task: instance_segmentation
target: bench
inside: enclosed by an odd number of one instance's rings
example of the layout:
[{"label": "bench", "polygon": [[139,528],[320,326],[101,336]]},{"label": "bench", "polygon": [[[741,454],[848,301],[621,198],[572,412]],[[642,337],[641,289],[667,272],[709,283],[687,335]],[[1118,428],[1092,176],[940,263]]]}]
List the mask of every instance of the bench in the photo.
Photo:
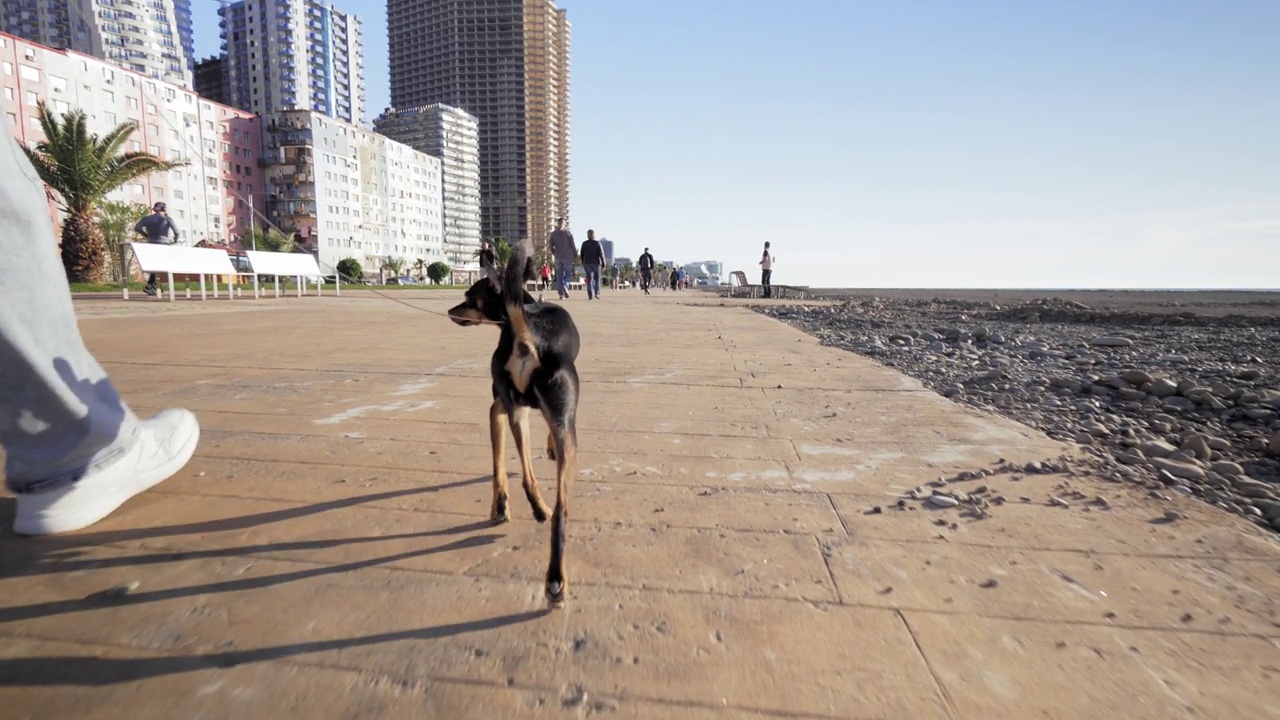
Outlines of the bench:
[{"label": "bench", "polygon": [[[303,296],[307,282],[315,280],[318,296],[325,279],[314,256],[308,253],[284,253],[257,251],[246,251],[245,255],[248,259],[252,272],[255,298],[260,297],[258,284],[259,276],[274,276],[275,297],[280,297],[279,277],[296,277],[298,298]],[[335,294],[340,295],[340,284],[335,279]]]},{"label": "bench", "polygon": [[[752,284],[748,282],[745,272],[739,270],[730,272],[731,282],[729,292],[730,297],[736,297],[741,294],[754,299],[760,297],[763,291],[763,286],[758,284]],[[809,286],[776,285],[771,283],[771,293],[774,298],[787,298],[804,299],[808,297],[810,290]]]},{"label": "bench", "polygon": [[[229,280],[238,274],[225,250],[135,242],[129,243],[140,268],[144,274],[163,274],[167,276],[169,301],[175,301],[174,274],[199,275],[201,300],[207,300],[205,280],[206,276],[212,277],[214,298],[218,298],[218,280],[219,276],[228,278],[228,295],[235,297]],[[128,286],[126,282],[122,287],[124,300],[129,298]]]}]

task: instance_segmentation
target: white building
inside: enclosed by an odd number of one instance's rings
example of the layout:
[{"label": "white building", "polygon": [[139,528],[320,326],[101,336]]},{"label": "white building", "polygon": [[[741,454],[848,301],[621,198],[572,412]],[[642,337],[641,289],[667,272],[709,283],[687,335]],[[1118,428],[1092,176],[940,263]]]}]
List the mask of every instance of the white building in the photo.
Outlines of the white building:
[{"label": "white building", "polygon": [[442,161],[383,136],[312,111],[296,110],[283,112],[266,127],[267,179],[270,185],[269,217],[280,229],[298,234],[317,256],[323,270],[332,272],[340,260],[350,257],[360,261],[367,274],[375,274],[388,257],[405,261],[404,273],[412,270],[419,259],[425,264],[445,260],[443,238]]},{"label": "white building", "polygon": [[37,117],[37,103],[43,101],[58,115],[78,108],[86,113],[89,133],[101,134],[123,122],[134,122],[137,127],[123,150],[144,151],[166,159],[187,161],[187,166],[141,178],[112,193],[110,199],[148,205],[163,200],[181,232],[183,243],[193,244],[202,240],[223,244],[234,242],[249,226],[249,199],[252,195],[261,209],[265,179],[257,165],[262,153],[262,131],[258,116],[201,98],[191,90],[119,68],[112,63],[75,52],[53,49],[0,33],[0,104],[11,133],[20,141],[32,145],[44,138]]},{"label": "white building", "polygon": [[284,110],[298,109],[313,110],[350,123],[362,124],[364,111],[363,46],[360,19],[317,0],[242,0],[219,7],[219,15],[229,104],[270,117]]},{"label": "white building", "polygon": [[375,130],[380,134],[441,159],[444,179],[444,244],[446,260],[454,270],[478,272],[479,268],[476,252],[479,248],[481,220],[478,119],[461,109],[441,104],[433,104],[404,110],[389,109],[375,120]]},{"label": "white building", "polygon": [[39,44],[58,49],[67,49],[107,60],[123,68],[185,87],[191,87],[194,64],[194,42],[190,0],[5,0],[0,5],[0,30]]}]

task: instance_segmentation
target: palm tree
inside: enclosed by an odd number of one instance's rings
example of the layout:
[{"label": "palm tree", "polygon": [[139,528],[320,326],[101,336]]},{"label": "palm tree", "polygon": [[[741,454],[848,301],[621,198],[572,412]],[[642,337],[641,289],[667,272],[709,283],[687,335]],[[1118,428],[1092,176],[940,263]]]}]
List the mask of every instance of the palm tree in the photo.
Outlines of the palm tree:
[{"label": "palm tree", "polygon": [[425,280],[426,278],[425,271],[428,263],[422,258],[417,258],[413,264],[413,269],[417,272],[419,280]]},{"label": "palm tree", "polygon": [[[491,249],[494,253],[495,263],[498,268],[504,268],[512,256],[513,250],[510,244],[504,238],[495,238],[490,243]],[[474,257],[479,258],[481,250],[477,249],[473,254]]]},{"label": "palm tree", "polygon": [[137,126],[131,122],[121,123],[102,136],[88,133],[86,114],[77,108],[57,118],[45,103],[39,102],[38,117],[45,138],[32,148],[24,145],[23,149],[43,181],[56,195],[60,206],[66,213],[61,236],[61,254],[68,282],[97,282],[103,279],[106,269],[106,245],[97,217],[97,208],[107,195],[126,183],[153,173],[172,169],[187,163],[166,161],[145,152],[120,152]]}]

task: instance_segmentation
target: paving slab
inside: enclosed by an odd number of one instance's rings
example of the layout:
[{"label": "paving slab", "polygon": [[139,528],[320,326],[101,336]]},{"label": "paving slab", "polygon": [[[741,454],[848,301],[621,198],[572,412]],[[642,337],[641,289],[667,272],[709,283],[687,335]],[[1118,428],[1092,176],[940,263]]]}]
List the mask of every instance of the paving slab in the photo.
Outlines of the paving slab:
[{"label": "paving slab", "polygon": [[[507,442],[513,521],[489,525],[488,366],[496,330],[456,328],[441,315],[460,293],[425,291],[378,295],[170,303],[95,300],[77,303],[83,336],[139,413],[184,405],[201,417],[203,440],[188,468],[90,529],[51,539],[9,535],[14,502],[0,502],[0,701],[8,718],[332,717],[935,718],[1280,717],[1280,545],[1240,519],[1178,497],[1167,503],[1085,474],[997,475],[954,485],[1006,496],[985,518],[898,501],[914,486],[1001,463],[1074,456],[1077,450],[1009,420],[955,405],[889,368],[830,347],[736,303],[701,294],[608,293],[601,302],[567,301],[582,332],[579,471],[570,491],[568,607],[548,612],[541,597],[550,528],[533,520],[522,495],[513,442]],[[535,420],[535,469],[545,496],[555,494],[554,466],[541,451],[541,420]],[[1182,515],[1176,523],[1154,522],[1171,506]],[[1053,494],[1070,494],[1070,507],[1050,507]]]}]

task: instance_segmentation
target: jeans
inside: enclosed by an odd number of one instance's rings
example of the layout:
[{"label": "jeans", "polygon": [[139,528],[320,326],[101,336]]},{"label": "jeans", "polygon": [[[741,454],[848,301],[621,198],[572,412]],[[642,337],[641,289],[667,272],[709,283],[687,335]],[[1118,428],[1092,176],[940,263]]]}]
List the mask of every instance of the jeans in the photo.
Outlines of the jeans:
[{"label": "jeans", "polygon": [[761,283],[763,292],[762,294],[764,298],[771,298],[771,276],[772,272],[771,269],[762,269],[762,278]]},{"label": "jeans", "polygon": [[565,298],[569,297],[568,286],[570,282],[574,264],[572,260],[566,260],[556,259],[556,281],[559,297]]},{"label": "jeans", "polygon": [[584,271],[587,289],[589,298],[599,298],[600,294],[601,266],[594,266],[584,265]]},{"label": "jeans", "polygon": [[0,205],[0,305],[0,444],[6,451],[4,472],[7,488],[16,493],[51,490],[74,481],[130,449],[138,436],[139,421],[120,399],[105,372],[85,347],[79,332],[64,269],[61,263],[42,182],[6,128],[0,143]]},{"label": "jeans", "polygon": [[645,294],[649,294],[649,289],[652,283],[652,271],[647,269],[641,271],[641,286]]}]

